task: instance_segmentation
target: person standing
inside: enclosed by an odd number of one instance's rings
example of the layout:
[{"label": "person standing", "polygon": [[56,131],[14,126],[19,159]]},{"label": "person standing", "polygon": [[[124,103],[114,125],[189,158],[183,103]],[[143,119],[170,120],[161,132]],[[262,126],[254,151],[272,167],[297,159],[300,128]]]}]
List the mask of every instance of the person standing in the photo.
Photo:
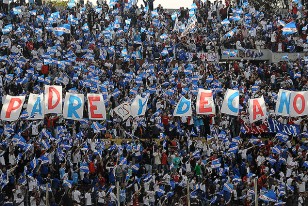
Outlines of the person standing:
[{"label": "person standing", "polygon": [[106,195],[104,191],[100,188],[98,194],[98,206],[103,206],[105,203],[105,199]]},{"label": "person standing", "polygon": [[87,191],[85,195],[85,204],[88,206],[92,205],[92,199],[90,191]]},{"label": "person standing", "polygon": [[9,0],[3,0],[2,9],[3,7],[3,12],[6,14],[8,14],[9,4]]}]

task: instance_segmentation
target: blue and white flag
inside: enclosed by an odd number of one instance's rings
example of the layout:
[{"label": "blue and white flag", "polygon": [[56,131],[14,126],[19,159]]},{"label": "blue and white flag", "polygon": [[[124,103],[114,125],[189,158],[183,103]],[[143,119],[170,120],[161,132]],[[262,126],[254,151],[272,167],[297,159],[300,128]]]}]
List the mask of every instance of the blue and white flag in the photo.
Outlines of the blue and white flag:
[{"label": "blue and white flag", "polygon": [[227,18],[225,19],[221,22],[221,25],[226,25],[230,24],[229,18],[228,20]]},{"label": "blue and white flag", "polygon": [[90,172],[89,171],[88,163],[83,162],[83,163],[80,164],[80,171],[86,173],[86,174]]},{"label": "blue and white flag", "polygon": [[50,17],[55,20],[55,19],[59,19],[60,17],[60,13],[58,12],[53,12],[55,13],[51,13]]},{"label": "blue and white flag", "polygon": [[54,28],[53,31],[56,36],[62,36],[64,34],[70,34],[71,30],[70,29],[70,24],[65,24],[61,25],[57,27]]},{"label": "blue and white flag", "polygon": [[282,34],[284,35],[288,35],[293,34],[297,32],[297,28],[295,22],[291,22],[287,24],[282,28]]},{"label": "blue and white flag", "polygon": [[278,20],[277,25],[285,27],[284,26],[287,24],[282,20]]},{"label": "blue and white flag", "polygon": [[241,18],[239,15],[235,15],[231,17],[230,16],[230,20],[236,22],[242,19]]},{"label": "blue and white flag", "polygon": [[159,15],[157,10],[153,10],[151,13],[152,18],[153,17],[157,17]]},{"label": "blue and white flag", "polygon": [[196,150],[193,154],[193,157],[197,159],[201,157],[201,155],[200,151]]},{"label": "blue and white flag", "polygon": [[289,136],[287,134],[280,132],[276,134],[276,138],[280,141],[283,142],[287,142],[289,138]]},{"label": "blue and white flag", "polygon": [[33,169],[35,169],[37,167],[38,163],[38,159],[34,158],[30,163],[30,167]]},{"label": "blue and white flag", "polygon": [[127,165],[127,158],[123,157],[121,157],[119,163],[119,165]]},{"label": "blue and white flag", "polygon": [[268,191],[262,195],[259,196],[259,200],[260,199],[267,202],[277,202],[277,197],[276,193],[272,190],[270,190]]},{"label": "blue and white flag", "polygon": [[63,182],[63,186],[65,186],[69,188],[72,188],[73,182],[72,180],[64,180]]},{"label": "blue and white flag", "polygon": [[220,168],[221,164],[219,159],[214,159],[216,160],[212,160],[212,162],[211,167],[214,168]]},{"label": "blue and white flag", "polygon": [[233,29],[226,34],[225,33],[225,37],[233,37],[234,35],[235,33],[236,35],[237,29],[238,28],[235,28]]},{"label": "blue and white flag", "polygon": [[232,193],[233,189],[233,184],[229,183],[225,183],[223,189],[223,190],[227,192]]},{"label": "blue and white flag", "polygon": [[4,26],[2,30],[3,35],[4,34],[7,34],[11,32],[13,29],[13,25],[11,24]]},{"label": "blue and white flag", "polygon": [[89,30],[88,24],[86,23],[82,26],[82,30],[85,32],[88,32]]},{"label": "blue and white flag", "polygon": [[97,122],[93,122],[91,126],[92,129],[94,129],[94,131],[99,132],[102,130],[104,130],[104,128],[101,124]]},{"label": "blue and white flag", "polygon": [[279,145],[274,145],[276,146],[272,147],[272,153],[276,154],[280,154],[282,149]]},{"label": "blue and white flag", "polygon": [[18,15],[22,13],[22,10],[20,6],[18,6],[12,9],[14,15]]},{"label": "blue and white flag", "polygon": [[43,22],[45,18],[44,19],[44,14],[40,15],[37,16],[37,21],[42,22]]},{"label": "blue and white flag", "polygon": [[49,163],[49,159],[47,155],[47,154],[43,155],[38,159],[41,161],[41,164],[48,164]]},{"label": "blue and white flag", "polygon": [[38,13],[37,12],[36,10],[32,10],[28,12],[30,13],[30,15],[34,16]]},{"label": "blue and white flag", "polygon": [[135,172],[135,173],[139,171],[140,167],[140,165],[138,164],[136,164],[132,166],[132,171]]},{"label": "blue and white flag", "polygon": [[69,0],[69,2],[67,4],[68,8],[70,8],[70,9],[76,6],[76,4],[75,0]]},{"label": "blue and white flag", "polygon": [[160,186],[159,189],[156,190],[156,193],[158,197],[160,197],[164,195],[165,193],[164,187],[162,186]]},{"label": "blue and white flag", "polygon": [[303,163],[303,167],[308,168],[308,161],[306,161]]}]

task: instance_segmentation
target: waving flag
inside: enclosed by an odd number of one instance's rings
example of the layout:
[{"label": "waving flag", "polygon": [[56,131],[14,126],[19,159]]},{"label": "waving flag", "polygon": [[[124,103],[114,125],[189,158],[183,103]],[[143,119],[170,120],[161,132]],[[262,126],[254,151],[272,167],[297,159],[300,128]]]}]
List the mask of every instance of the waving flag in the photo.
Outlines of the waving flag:
[{"label": "waving flag", "polygon": [[297,28],[295,22],[291,22],[287,24],[282,28],[282,34],[284,35],[288,35],[293,34],[297,32]]},{"label": "waving flag", "polygon": [[52,19],[56,19],[60,18],[60,13],[59,12],[55,12],[50,15],[50,16]]},{"label": "waving flag", "polygon": [[44,14],[40,15],[37,16],[37,21],[42,22],[43,22],[45,18],[44,19]]},{"label": "waving flag", "polygon": [[211,167],[214,168],[220,168],[221,164],[219,159],[214,159],[216,160],[212,160],[212,162]]},{"label": "waving flag", "polygon": [[85,32],[88,32],[89,30],[88,24],[86,23],[82,26],[82,30]]},{"label": "waving flag", "polygon": [[68,188],[72,188],[73,182],[72,180],[64,180],[63,182],[63,186],[67,186]]},{"label": "waving flag", "polygon": [[80,171],[85,173],[89,173],[89,170],[88,163],[84,163],[86,162],[80,164]]},{"label": "waving flag", "polygon": [[277,202],[277,198],[276,193],[272,190],[270,190],[268,191],[262,195],[259,196],[260,199],[267,202]]},{"label": "waving flag", "polygon": [[140,165],[138,164],[136,164],[132,166],[132,171],[135,172],[135,173],[139,171]]},{"label": "waving flag", "polygon": [[50,162],[49,161],[47,154],[43,155],[38,159],[41,161],[41,164],[45,164]]},{"label": "waving flag", "polygon": [[237,15],[233,15],[235,16],[230,17],[230,20],[236,22],[240,20],[241,18],[241,17]]},{"label": "waving flag", "polygon": [[272,149],[272,153],[276,154],[280,154],[282,149],[279,145],[275,145]]},{"label": "waving flag", "polygon": [[286,26],[286,23],[284,21],[280,20],[276,23],[280,26],[284,26],[282,27]]},{"label": "waving flag", "polygon": [[13,28],[13,25],[11,24],[4,26],[3,30],[2,28],[2,33],[5,34],[7,34],[11,32]]},{"label": "waving flag", "polygon": [[33,169],[35,169],[38,164],[38,159],[34,158],[30,163],[30,167]]},{"label": "waving flag", "polygon": [[22,13],[21,7],[19,6],[12,9],[14,15],[18,15]]},{"label": "waving flag", "polygon": [[55,27],[53,30],[54,34],[57,36],[62,36],[64,34],[70,34],[70,24],[64,24],[58,27]]},{"label": "waving flag", "polygon": [[289,138],[289,136],[287,134],[283,133],[278,133],[277,132],[276,137],[280,142],[287,142]]},{"label": "waving flag", "polygon": [[104,127],[100,124],[97,122],[93,122],[93,124],[91,126],[92,129],[94,129],[94,131],[99,132],[102,130],[104,130]]},{"label": "waving flag", "polygon": [[221,22],[222,25],[226,25],[230,24],[230,22],[227,18],[225,19]]},{"label": "waving flag", "polygon": [[223,190],[227,192],[232,193],[233,189],[233,184],[229,183],[225,183],[223,189]]},{"label": "waving flag", "polygon": [[127,159],[125,157],[121,157],[119,163],[119,165],[127,165]]},{"label": "waving flag", "polygon": [[34,16],[38,13],[37,12],[36,10],[32,10],[28,12],[31,13],[29,14]]},{"label": "waving flag", "polygon": [[156,193],[158,196],[159,197],[163,196],[165,193],[164,187],[162,186],[160,186],[159,189],[157,189]]},{"label": "waving flag", "polygon": [[72,8],[76,6],[75,0],[70,0],[67,4],[68,8]]},{"label": "waving flag", "polygon": [[225,33],[225,37],[233,37],[236,32],[237,32],[237,28],[235,28],[233,29],[226,34]]}]

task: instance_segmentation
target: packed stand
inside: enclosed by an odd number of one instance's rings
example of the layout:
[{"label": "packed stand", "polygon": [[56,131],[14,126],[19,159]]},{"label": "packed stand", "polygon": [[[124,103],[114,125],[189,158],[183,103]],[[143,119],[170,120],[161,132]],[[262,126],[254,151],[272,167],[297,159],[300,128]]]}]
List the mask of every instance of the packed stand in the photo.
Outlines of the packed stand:
[{"label": "packed stand", "polygon": [[[99,7],[76,5],[61,11],[49,4],[20,6],[12,5],[9,13],[1,13],[0,80],[1,103],[5,95],[20,95],[43,92],[44,84],[62,85],[65,91],[84,93],[102,93],[106,100],[107,120],[100,124],[104,127],[99,131],[92,129],[90,120],[74,121],[64,119],[62,115],[49,114],[42,120],[28,120],[22,116],[17,122],[1,122],[0,179],[3,205],[19,205],[52,205],[116,205],[119,197],[120,205],[187,205],[188,196],[192,205],[254,205],[254,181],[256,177],[260,204],[305,205],[307,191],[308,166],[307,151],[307,116],[299,118],[276,117],[274,113],[277,94],[280,88],[297,91],[308,91],[307,74],[308,62],[300,58],[293,62],[286,60],[274,65],[264,62],[235,61],[222,63],[202,61],[195,55],[188,59],[188,53],[205,52],[220,52],[224,48],[270,48],[275,51],[282,47],[285,52],[300,36],[305,43],[305,11],[297,4],[287,16],[279,18],[261,8],[258,12],[253,4],[210,3],[195,2],[194,9],[181,9],[178,14],[170,14],[161,7],[154,8],[153,1],[147,1],[147,7],[138,8],[133,0],[126,4],[113,1],[109,3],[99,1]],[[281,138],[275,133],[264,132],[260,134],[248,132],[243,125],[247,123],[247,100],[251,97],[263,96],[269,109],[269,116],[283,124],[297,125],[302,133]],[[207,88],[214,90],[217,116],[210,116],[172,117],[173,110],[181,94],[195,101],[198,87]],[[135,94],[150,94],[145,116],[121,120],[112,110],[121,103],[133,101]],[[233,117],[218,113],[227,88],[239,88],[240,93],[241,116]],[[284,37],[280,34],[282,27],[277,26],[278,20],[293,21],[289,18],[296,20],[298,32]],[[221,24],[223,20],[235,10],[239,13],[239,20]],[[193,16],[192,12],[197,18],[197,26],[188,32],[186,28]],[[86,80],[97,78],[98,85],[89,85]],[[69,30],[52,30],[69,23]],[[302,51],[300,45],[292,51]],[[89,114],[85,107],[84,118]],[[251,16],[247,26],[246,16]],[[234,29],[233,35],[225,35]],[[276,201],[265,201],[270,197]],[[282,41],[284,46],[279,46]]]}]

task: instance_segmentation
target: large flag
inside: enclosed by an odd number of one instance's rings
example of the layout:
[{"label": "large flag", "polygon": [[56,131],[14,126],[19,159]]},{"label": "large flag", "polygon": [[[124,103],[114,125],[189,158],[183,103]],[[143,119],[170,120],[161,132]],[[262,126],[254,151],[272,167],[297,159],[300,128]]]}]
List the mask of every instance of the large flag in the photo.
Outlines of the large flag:
[{"label": "large flag", "polygon": [[282,34],[284,35],[288,35],[293,34],[297,32],[297,28],[295,22],[291,22],[287,24],[282,28]]}]

